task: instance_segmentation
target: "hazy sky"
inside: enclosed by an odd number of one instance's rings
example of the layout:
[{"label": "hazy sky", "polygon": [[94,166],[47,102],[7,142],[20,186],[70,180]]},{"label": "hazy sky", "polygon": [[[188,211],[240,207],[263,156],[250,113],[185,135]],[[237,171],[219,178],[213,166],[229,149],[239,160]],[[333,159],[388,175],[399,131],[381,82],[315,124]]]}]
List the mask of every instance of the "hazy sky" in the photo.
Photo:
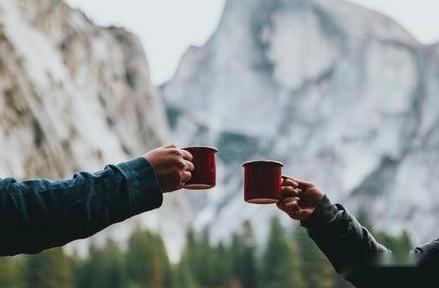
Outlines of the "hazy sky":
[{"label": "hazy sky", "polygon": [[[212,33],[217,26],[224,4],[225,0],[67,0],[72,6],[79,7],[94,21],[98,24],[105,25],[113,24],[125,27],[139,36],[146,51],[151,69],[152,79],[155,84],[159,84],[169,79],[173,75],[182,54],[191,45],[202,45]],[[394,18],[423,42],[430,43],[439,40],[439,18],[436,14],[439,10],[439,0],[351,0],[362,5],[377,10]]]}]

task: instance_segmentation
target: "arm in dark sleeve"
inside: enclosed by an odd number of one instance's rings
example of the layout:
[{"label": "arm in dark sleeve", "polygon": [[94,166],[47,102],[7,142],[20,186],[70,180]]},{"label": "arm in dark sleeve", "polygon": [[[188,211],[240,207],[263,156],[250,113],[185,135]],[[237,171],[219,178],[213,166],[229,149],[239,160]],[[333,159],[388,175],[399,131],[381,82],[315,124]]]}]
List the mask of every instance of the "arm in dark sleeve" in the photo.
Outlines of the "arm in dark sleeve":
[{"label": "arm in dark sleeve", "polygon": [[122,221],[137,214],[160,207],[162,203],[162,192],[153,169],[144,158],[138,158],[116,165],[110,165],[100,172],[94,173],[77,173],[72,179],[59,181],[38,180],[19,182],[12,178],[0,179],[0,255],[13,255],[21,253],[37,253],[44,249],[63,245],[74,240],[88,237],[114,223]]},{"label": "arm in dark sleeve", "polygon": [[415,254],[417,257],[417,266],[423,269],[427,269],[431,270],[436,269],[439,267],[439,238],[428,243],[422,245],[418,247],[414,250]]},{"label": "arm in dark sleeve", "polygon": [[359,273],[364,271],[364,267],[372,263],[377,255],[383,252],[390,252],[389,250],[377,242],[367,229],[362,226],[344,207],[338,204],[333,205],[326,196],[318,205],[312,215],[300,224],[307,229],[309,235],[326,256],[333,266],[336,271],[348,280],[355,284],[359,281],[358,276],[364,277],[366,273]]}]

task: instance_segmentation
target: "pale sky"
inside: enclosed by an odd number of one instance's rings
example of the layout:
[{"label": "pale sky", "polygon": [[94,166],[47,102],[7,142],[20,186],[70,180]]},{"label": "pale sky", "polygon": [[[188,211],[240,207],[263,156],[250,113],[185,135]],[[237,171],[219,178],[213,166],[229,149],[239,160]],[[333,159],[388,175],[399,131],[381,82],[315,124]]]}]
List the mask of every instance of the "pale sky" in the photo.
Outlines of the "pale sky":
[{"label": "pale sky", "polygon": [[[72,6],[81,8],[94,22],[100,25],[116,25],[125,27],[139,36],[147,54],[152,76],[153,84],[160,84],[171,78],[177,67],[181,56],[190,45],[203,45],[215,29],[220,18],[225,1],[221,0],[67,0]],[[425,43],[431,43],[439,40],[439,0],[353,0],[351,1],[379,11],[394,18],[420,40]]]}]

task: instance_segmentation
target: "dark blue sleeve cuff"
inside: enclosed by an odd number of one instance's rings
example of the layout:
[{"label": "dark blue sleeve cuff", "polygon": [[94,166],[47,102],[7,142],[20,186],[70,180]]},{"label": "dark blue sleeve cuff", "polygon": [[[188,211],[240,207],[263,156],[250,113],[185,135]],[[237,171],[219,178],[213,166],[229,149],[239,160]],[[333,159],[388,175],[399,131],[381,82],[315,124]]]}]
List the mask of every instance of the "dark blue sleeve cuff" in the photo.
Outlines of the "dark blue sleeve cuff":
[{"label": "dark blue sleeve cuff", "polygon": [[339,210],[337,206],[331,203],[328,197],[325,195],[323,199],[319,203],[316,207],[314,211],[309,218],[301,222],[301,225],[309,230],[317,229],[323,227],[332,221],[336,216]]},{"label": "dark blue sleeve cuff", "polygon": [[141,156],[132,160],[115,165],[125,176],[128,182],[129,204],[132,212],[136,213],[140,213],[160,207],[162,205],[163,199],[162,191],[154,170],[147,160]]}]

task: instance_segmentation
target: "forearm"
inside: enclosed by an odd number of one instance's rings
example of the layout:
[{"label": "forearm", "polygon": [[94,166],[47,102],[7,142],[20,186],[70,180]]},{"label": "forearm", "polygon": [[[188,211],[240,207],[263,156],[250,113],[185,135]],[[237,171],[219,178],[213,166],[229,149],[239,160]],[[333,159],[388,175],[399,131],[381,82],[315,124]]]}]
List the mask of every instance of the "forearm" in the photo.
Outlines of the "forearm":
[{"label": "forearm", "polygon": [[327,257],[337,272],[349,280],[355,282],[355,275],[360,266],[370,264],[378,254],[385,252],[390,252],[389,250],[377,242],[371,234],[347,211],[340,205],[333,205],[326,196],[318,205],[312,215],[306,221],[302,222],[302,226],[306,227],[309,235]]},{"label": "forearm", "polygon": [[44,249],[62,245],[77,239],[88,237],[114,223],[119,222],[135,215],[161,206],[162,200],[162,194],[153,169],[145,159],[140,158],[117,165],[110,165],[100,172],[94,173],[78,173],[72,179],[60,181],[53,181],[41,180],[18,182],[11,178],[0,181],[0,226],[3,232],[0,238],[0,255],[12,255],[20,253],[36,253]]}]

